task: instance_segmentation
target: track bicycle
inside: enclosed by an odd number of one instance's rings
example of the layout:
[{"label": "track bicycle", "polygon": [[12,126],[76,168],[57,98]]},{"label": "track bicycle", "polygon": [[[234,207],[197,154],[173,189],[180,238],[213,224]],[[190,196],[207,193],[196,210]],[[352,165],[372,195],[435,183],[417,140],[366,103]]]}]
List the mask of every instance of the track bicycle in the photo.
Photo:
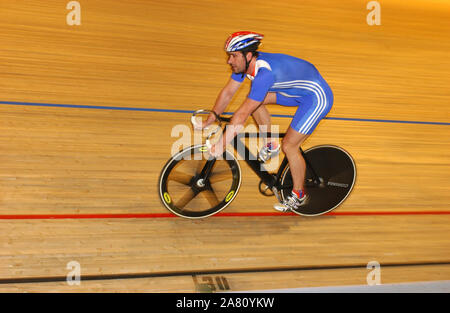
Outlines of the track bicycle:
[{"label": "track bicycle", "polygon": [[[181,217],[195,219],[208,217],[225,209],[236,197],[240,188],[242,180],[241,168],[234,154],[225,149],[221,159],[212,157],[208,154],[211,136],[224,129],[222,125],[230,122],[231,118],[217,115],[212,111],[204,110],[198,110],[190,117],[193,124],[197,115],[214,113],[218,124],[216,128],[207,138],[205,144],[194,145],[183,149],[169,159],[161,171],[159,179],[159,195],[162,202],[168,210]],[[309,148],[305,152],[300,146],[300,151],[306,163],[305,187],[308,198],[302,206],[292,212],[305,216],[316,216],[324,214],[338,207],[348,197],[354,186],[356,175],[356,168],[354,160],[348,152],[336,145],[320,145]],[[258,188],[260,193],[266,196],[275,196],[280,203],[289,196],[293,187],[292,178],[287,158],[285,156],[275,173],[269,173],[264,167],[264,163],[252,154],[246,145],[242,143],[242,139],[259,137],[261,133],[242,132],[232,142],[234,149],[260,179]],[[283,138],[286,133],[279,133],[278,137]],[[273,134],[265,133],[268,137]]]}]

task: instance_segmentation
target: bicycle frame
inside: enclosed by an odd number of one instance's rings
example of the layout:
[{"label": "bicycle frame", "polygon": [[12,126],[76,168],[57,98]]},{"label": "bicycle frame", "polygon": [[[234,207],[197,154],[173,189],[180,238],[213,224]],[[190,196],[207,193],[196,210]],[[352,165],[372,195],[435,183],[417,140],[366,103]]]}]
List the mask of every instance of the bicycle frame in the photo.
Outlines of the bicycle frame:
[{"label": "bicycle frame", "polygon": [[[288,164],[288,160],[285,156],[282,162],[278,169],[276,175],[270,174],[266,171],[261,169],[264,163],[258,160],[251,153],[245,144],[242,144],[242,140],[240,142],[244,148],[244,152],[243,150],[238,148],[239,141],[236,139],[245,138],[254,138],[260,136],[272,137],[271,133],[260,134],[258,133],[241,133],[236,136],[233,142],[233,147],[238,153],[245,161],[253,171],[261,180],[261,181],[271,189],[275,186],[279,190],[281,190],[281,185],[280,180],[283,173],[285,169]],[[300,146],[300,151],[305,161],[307,168],[310,169],[314,179],[313,179],[312,183],[316,185],[320,185],[321,181],[319,177],[306,156],[302,148]],[[276,135],[279,138],[284,138],[286,134],[284,133],[280,133]],[[284,188],[289,188],[285,186]],[[288,186],[291,188],[293,186]]]},{"label": "bicycle frame", "polygon": [[[233,140],[233,147],[237,152],[267,187],[273,190],[274,186],[277,191],[284,189],[292,188],[292,186],[287,186],[281,187],[281,177],[288,163],[288,161],[285,156],[276,174],[271,174],[262,168],[264,163],[258,160],[250,151],[247,146],[239,139],[246,138],[256,138],[260,136],[271,137],[271,133],[248,133],[244,132],[237,135]],[[317,186],[321,185],[321,180],[312,166],[301,147],[300,146],[300,151],[305,161],[307,167],[311,172],[313,176],[312,183]],[[207,162],[200,175],[202,177],[207,178],[216,160],[215,157]],[[232,119],[228,118],[220,117],[220,121],[228,122]],[[280,133],[275,136],[279,138],[284,138],[285,133]]]},{"label": "bicycle frame", "polygon": [[[283,160],[275,176],[262,168],[264,163],[260,161],[253,155],[251,153],[247,146],[238,139],[247,138],[256,138],[261,135],[269,137],[272,135],[269,133],[265,134],[253,133],[241,133],[236,136],[233,141],[233,146],[235,150],[243,159],[260,179],[263,183],[271,189],[275,186],[275,187],[279,187],[280,178],[284,170],[288,163],[286,156]],[[283,133],[278,135],[279,138],[282,138],[286,135]]]}]

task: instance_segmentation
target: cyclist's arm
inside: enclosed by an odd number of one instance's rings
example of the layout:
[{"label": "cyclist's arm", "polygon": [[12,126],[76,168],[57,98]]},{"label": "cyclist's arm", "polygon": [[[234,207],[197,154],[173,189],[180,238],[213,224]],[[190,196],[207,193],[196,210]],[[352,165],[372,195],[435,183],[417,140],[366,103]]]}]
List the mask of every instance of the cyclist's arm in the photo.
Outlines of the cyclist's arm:
[{"label": "cyclist's arm", "polygon": [[257,101],[247,97],[243,103],[234,113],[230,123],[226,129],[225,134],[226,132],[226,141],[225,145],[229,143],[243,128],[245,123],[249,117],[260,105],[263,101]]},{"label": "cyclist's arm", "polygon": [[221,154],[227,144],[232,141],[235,136],[242,130],[247,119],[261,104],[270,88],[273,85],[274,79],[272,72],[263,68],[255,78],[252,85],[252,89],[249,94],[249,95],[240,107],[234,113],[230,123],[227,127],[222,138],[211,151],[212,154],[217,156]]},{"label": "cyclist's arm", "polygon": [[246,121],[251,114],[255,111],[264,100],[270,88],[274,82],[274,77],[272,71],[265,68],[261,68],[258,73],[253,82],[251,90],[247,98],[234,114],[231,123],[235,128],[239,125],[243,126]]},{"label": "cyclist's arm", "polygon": [[214,156],[218,156],[222,154],[225,149],[226,145],[231,142],[236,135],[242,130],[247,119],[253,111],[257,109],[262,102],[247,98],[234,114],[230,122],[227,126],[223,134],[217,143],[211,148],[210,153]]},{"label": "cyclist's arm", "polygon": [[[241,84],[242,83],[237,81],[232,78],[231,77],[225,86],[220,92],[217,98],[212,110],[218,115],[222,114],[239,88]],[[206,122],[206,126],[214,122],[216,117],[212,114],[210,114]]]}]

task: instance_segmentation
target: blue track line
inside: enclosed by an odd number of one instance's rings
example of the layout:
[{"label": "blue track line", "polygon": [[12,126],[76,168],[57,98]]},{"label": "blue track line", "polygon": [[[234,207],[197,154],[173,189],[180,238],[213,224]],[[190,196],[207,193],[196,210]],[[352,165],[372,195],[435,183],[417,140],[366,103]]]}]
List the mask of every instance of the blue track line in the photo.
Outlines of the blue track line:
[{"label": "blue track line", "polygon": [[[168,109],[146,108],[117,107],[115,106],[96,106],[84,105],[62,104],[39,103],[25,102],[1,101],[0,100],[0,104],[7,105],[14,105],[33,106],[48,107],[69,108],[92,109],[112,110],[133,111],[155,112],[176,113],[187,113],[192,114],[195,110],[182,110]],[[323,119],[334,120],[363,122],[393,123],[412,124],[437,125],[441,125],[450,126],[450,123],[446,122],[437,122],[415,121],[392,120],[374,119],[350,118],[330,117],[326,117]],[[294,116],[292,115],[272,114],[271,117],[291,118]],[[232,115],[232,112],[223,112],[227,115]]]}]

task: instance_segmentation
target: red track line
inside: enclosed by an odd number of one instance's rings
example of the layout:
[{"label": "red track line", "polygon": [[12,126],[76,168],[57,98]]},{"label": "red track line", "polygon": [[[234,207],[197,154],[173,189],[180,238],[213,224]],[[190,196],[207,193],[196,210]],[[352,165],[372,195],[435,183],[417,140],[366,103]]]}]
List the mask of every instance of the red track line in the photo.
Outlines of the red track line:
[{"label": "red track line", "polygon": [[[110,219],[117,218],[121,219],[136,218],[170,218],[177,217],[176,215],[169,213],[132,213],[128,214],[41,214],[7,215],[0,215],[0,220],[41,219]],[[388,215],[449,215],[450,211],[373,211],[363,211],[359,212],[355,211],[351,211],[347,212],[331,212],[324,215],[331,216],[365,216]],[[296,216],[295,213],[262,212],[254,212],[242,213],[236,212],[238,213],[220,213],[211,217],[253,217],[276,216]]]}]

